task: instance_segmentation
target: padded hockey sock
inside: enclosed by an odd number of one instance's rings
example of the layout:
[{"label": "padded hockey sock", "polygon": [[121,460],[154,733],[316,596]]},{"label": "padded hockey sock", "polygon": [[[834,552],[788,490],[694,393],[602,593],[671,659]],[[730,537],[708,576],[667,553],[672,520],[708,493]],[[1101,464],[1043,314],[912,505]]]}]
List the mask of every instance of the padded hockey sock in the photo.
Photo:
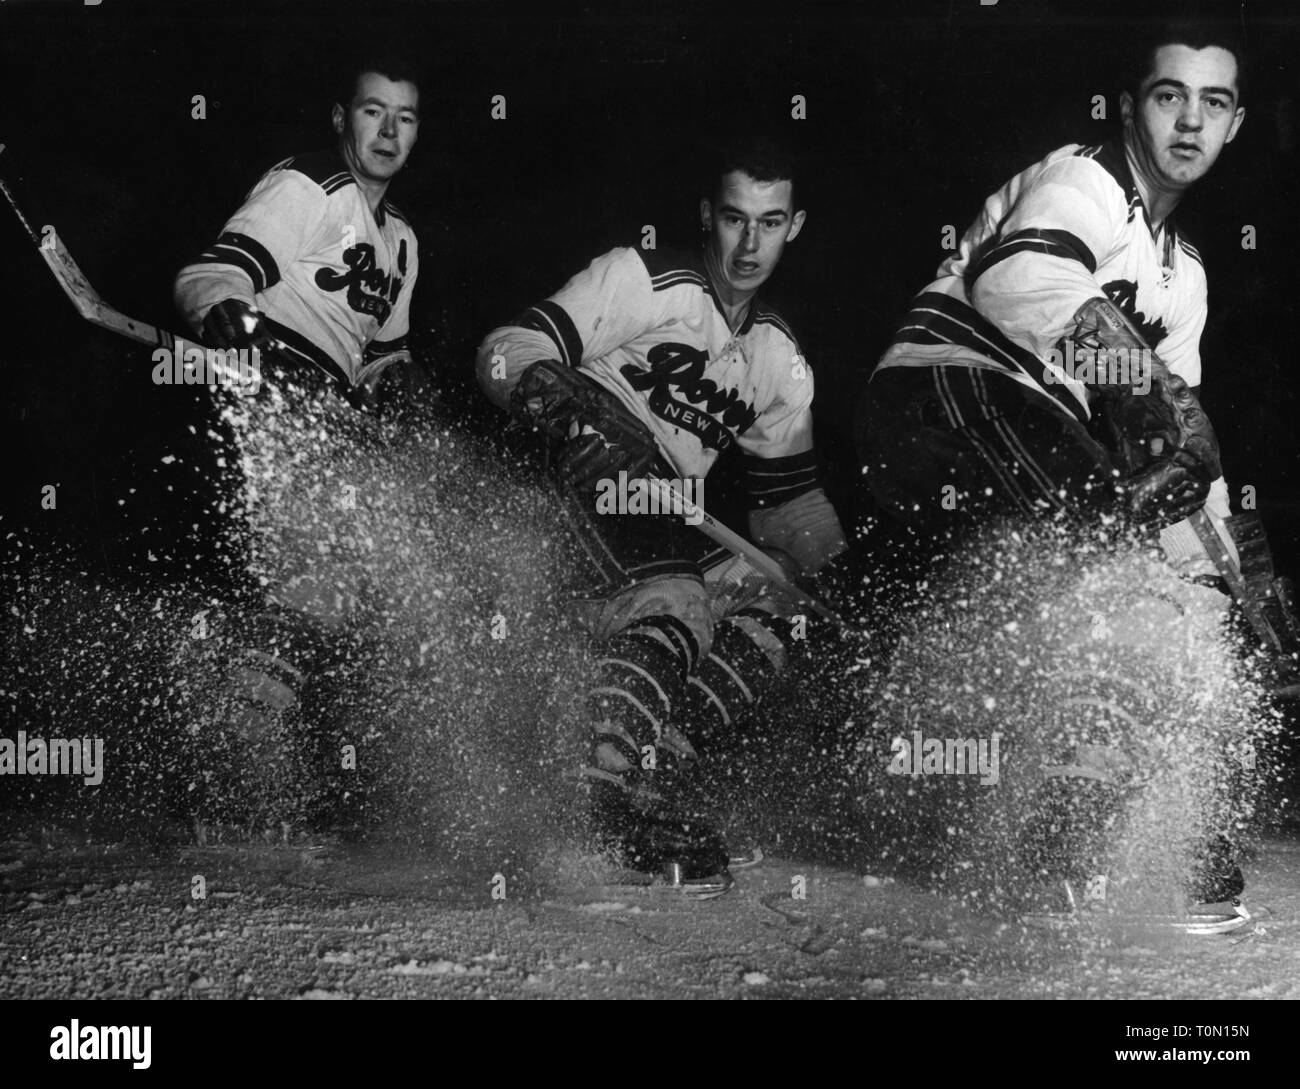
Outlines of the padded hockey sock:
[{"label": "padded hockey sock", "polygon": [[239,645],[232,653],[227,674],[227,689],[232,701],[230,725],[238,734],[250,740],[257,740],[271,730],[280,719],[295,708],[306,681],[318,667],[324,655],[326,644],[326,633],[304,614],[270,604],[248,620]]},{"label": "padded hockey sock", "polygon": [[589,692],[589,706],[594,726],[591,762],[586,775],[621,783],[636,770],[653,772],[666,762],[694,758],[694,751],[682,735],[668,724],[674,711],[682,706],[685,678],[697,655],[697,645],[688,627],[673,616],[642,617],[617,634],[608,643],[598,665],[598,674]]},{"label": "padded hockey sock", "polygon": [[761,701],[785,668],[789,652],[790,622],[760,608],[749,608],[727,617],[716,625],[713,647],[688,682],[685,721],[691,722],[692,736],[713,742],[736,735],[737,724]]}]

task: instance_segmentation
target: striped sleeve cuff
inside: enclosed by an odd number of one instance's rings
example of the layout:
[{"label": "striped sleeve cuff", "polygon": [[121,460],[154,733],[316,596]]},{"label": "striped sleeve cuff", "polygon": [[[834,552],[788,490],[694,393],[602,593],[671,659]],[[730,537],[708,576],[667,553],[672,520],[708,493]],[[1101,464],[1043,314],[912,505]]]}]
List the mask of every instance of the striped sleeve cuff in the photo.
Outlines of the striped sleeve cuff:
[{"label": "striped sleeve cuff", "polygon": [[376,340],[369,343],[364,350],[364,362],[368,363],[374,360],[396,352],[408,350],[408,336],[404,335],[397,338],[382,341]]},{"label": "striped sleeve cuff", "polygon": [[215,243],[201,254],[198,261],[205,264],[225,264],[236,268],[245,273],[253,283],[254,294],[261,294],[281,280],[280,271],[269,251],[260,243],[249,236],[233,232],[223,232]]},{"label": "striped sleeve cuff", "polygon": [[995,265],[1017,253],[1030,252],[1073,260],[1083,264],[1089,273],[1094,273],[1097,265],[1096,259],[1086,244],[1071,232],[1057,229],[1025,229],[1011,234],[982,256],[970,271],[967,282],[972,283]]},{"label": "striped sleeve cuff", "polygon": [[549,299],[525,310],[512,324],[527,329],[543,333],[556,344],[558,358],[568,367],[576,367],[582,362],[583,348],[582,339],[572,319],[562,306]]},{"label": "striped sleeve cuff", "polygon": [[817,488],[817,466],[814,452],[810,450],[804,453],[776,458],[763,458],[747,454],[744,459],[747,491],[750,509],[760,509],[779,505]]}]

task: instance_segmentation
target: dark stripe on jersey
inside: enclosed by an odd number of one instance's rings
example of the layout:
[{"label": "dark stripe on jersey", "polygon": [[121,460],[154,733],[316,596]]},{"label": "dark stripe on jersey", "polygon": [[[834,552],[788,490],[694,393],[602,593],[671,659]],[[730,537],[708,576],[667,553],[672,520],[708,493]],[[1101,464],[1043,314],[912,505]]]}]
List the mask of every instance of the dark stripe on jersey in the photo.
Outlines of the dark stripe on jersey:
[{"label": "dark stripe on jersey", "polygon": [[746,486],[751,510],[779,505],[818,487],[816,458],[814,452],[810,450],[804,453],[774,458],[764,458],[749,454],[744,455]]},{"label": "dark stripe on jersey", "polygon": [[279,165],[276,169],[292,169],[306,176],[329,192],[331,186],[336,189],[354,179],[336,148],[329,148],[294,156]]},{"label": "dark stripe on jersey", "polygon": [[652,280],[669,275],[694,275],[703,279],[705,272],[701,254],[697,251],[667,250],[643,250],[639,246],[634,248]]},{"label": "dark stripe on jersey", "polygon": [[1121,139],[1116,138],[1099,145],[1082,148],[1075,152],[1076,157],[1091,158],[1104,168],[1120,187],[1124,194],[1127,205],[1127,223],[1135,220],[1138,208],[1142,208],[1144,218],[1150,227],[1150,221],[1131,173]]},{"label": "dark stripe on jersey", "polygon": [[512,324],[548,335],[556,345],[562,362],[571,367],[577,367],[582,361],[583,344],[581,337],[569,315],[557,302],[547,299],[531,307]]},{"label": "dark stripe on jersey", "polygon": [[783,333],[791,342],[796,344],[797,351],[797,340],[791,328],[777,311],[764,306],[758,309],[756,323],[764,323],[773,325]]},{"label": "dark stripe on jersey", "polygon": [[1095,272],[1097,263],[1095,257],[1085,243],[1071,232],[1058,229],[1040,229],[1028,228],[1009,235],[996,246],[983,255],[970,272],[967,281],[968,287],[993,266],[1017,253],[1032,252],[1076,261],[1084,265],[1090,274]]},{"label": "dark stripe on jersey", "polygon": [[1140,202],[1140,197],[1130,171],[1121,139],[1111,139],[1103,144],[1083,149],[1075,153],[1078,157],[1092,158],[1107,171],[1124,192],[1127,202],[1131,205],[1135,197]]},{"label": "dark stripe on jersey", "polygon": [[[650,275],[653,291],[660,291],[684,284],[701,287],[713,301],[718,312],[725,320],[726,316],[711,279],[707,272],[702,252],[661,251],[636,249]],[[760,307],[757,299],[752,299],[747,309],[745,318],[734,334],[741,337],[751,330],[759,315]]]},{"label": "dark stripe on jersey", "polygon": [[1178,239],[1178,246],[1189,256],[1204,268],[1204,262],[1198,251],[1191,244],[1187,242],[1180,236]]},{"label": "dark stripe on jersey", "polygon": [[1011,371],[1024,370],[1047,395],[1051,397],[1081,422],[1088,422],[1085,409],[1063,385],[1044,381],[1045,366],[1042,360],[1013,342],[965,302],[937,292],[923,292],[914,303],[893,342],[932,345],[952,344],[968,348]]},{"label": "dark stripe on jersey", "polygon": [[322,183],[322,188],[327,195],[332,194],[350,185],[355,185],[355,180],[351,174],[343,174],[327,180],[325,183]]},{"label": "dark stripe on jersey", "polygon": [[392,340],[382,341],[376,340],[367,345],[364,352],[364,362],[369,362],[388,354],[404,350],[407,348],[408,336],[403,336]]},{"label": "dark stripe on jersey", "polygon": [[300,333],[272,319],[264,317],[264,322],[268,330],[289,349],[290,355],[315,366],[335,381],[342,391],[350,392],[352,387],[345,373],[333,358]]},{"label": "dark stripe on jersey", "polygon": [[410,224],[409,218],[395,205],[388,201],[384,201],[381,206],[385,210],[387,214],[409,226]]},{"label": "dark stripe on jersey", "polygon": [[223,232],[214,245],[200,255],[200,261],[227,264],[238,268],[248,275],[253,284],[255,293],[262,293],[279,282],[281,278],[276,262],[268,250],[252,237],[235,232]]},{"label": "dark stripe on jersey", "polygon": [[652,290],[656,292],[665,290],[683,284],[687,284],[702,288],[707,288],[707,282],[705,278],[697,274],[683,271],[652,278]]}]

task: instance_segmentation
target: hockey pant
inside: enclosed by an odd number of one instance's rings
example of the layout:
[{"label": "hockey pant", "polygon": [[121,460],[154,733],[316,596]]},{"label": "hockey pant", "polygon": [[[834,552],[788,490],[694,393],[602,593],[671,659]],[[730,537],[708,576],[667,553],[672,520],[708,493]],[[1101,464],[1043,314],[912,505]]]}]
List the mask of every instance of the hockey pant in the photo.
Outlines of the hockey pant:
[{"label": "hockey pant", "polygon": [[[993,517],[1094,516],[1112,507],[1117,496],[1111,455],[1086,426],[1038,394],[1005,375],[977,367],[935,366],[889,368],[872,376],[859,420],[858,441],[863,467],[876,502],[889,513],[927,535],[938,538]],[[1188,520],[1163,528],[1159,538],[1174,569],[1190,576],[1211,576],[1215,571]],[[1229,514],[1225,482],[1218,480],[1205,506],[1231,555],[1236,548],[1224,523]]]},{"label": "hockey pant", "polygon": [[877,503],[899,519],[929,533],[940,533],[997,515],[1036,516],[1103,509],[1114,495],[1110,455],[1082,424],[1010,378],[985,370],[959,366],[891,367],[872,376],[859,422],[859,444],[864,470]]}]

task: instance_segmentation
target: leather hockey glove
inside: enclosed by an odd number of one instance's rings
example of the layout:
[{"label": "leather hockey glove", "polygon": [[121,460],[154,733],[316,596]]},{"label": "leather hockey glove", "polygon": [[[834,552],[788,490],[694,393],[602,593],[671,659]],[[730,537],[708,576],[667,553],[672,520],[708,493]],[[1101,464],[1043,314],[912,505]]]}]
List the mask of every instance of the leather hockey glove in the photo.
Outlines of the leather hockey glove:
[{"label": "leather hockey glove", "polygon": [[559,450],[554,466],[559,477],[581,492],[593,491],[601,479],[615,478],[623,470],[631,480],[645,476],[658,455],[657,443],[648,428],[628,412],[613,394],[579,371],[554,360],[541,360],[526,368],[511,396],[511,413],[538,426]]},{"label": "leather hockey glove", "polygon": [[[1111,437],[1116,462],[1123,474],[1119,487],[1129,515],[1137,524],[1156,529],[1178,521],[1204,506],[1211,482],[1221,475],[1219,447],[1212,425],[1191,388],[1148,348],[1119,308],[1107,298],[1088,300],[1076,315],[1075,343],[1098,354],[1097,380],[1088,387]],[[1117,357],[1131,364],[1120,372],[1124,380],[1114,381],[1107,361]]]},{"label": "leather hockey glove", "polygon": [[252,347],[267,348],[273,339],[267,331],[259,313],[242,301],[231,298],[217,303],[210,308],[204,319],[200,335],[205,346],[222,350]]}]

